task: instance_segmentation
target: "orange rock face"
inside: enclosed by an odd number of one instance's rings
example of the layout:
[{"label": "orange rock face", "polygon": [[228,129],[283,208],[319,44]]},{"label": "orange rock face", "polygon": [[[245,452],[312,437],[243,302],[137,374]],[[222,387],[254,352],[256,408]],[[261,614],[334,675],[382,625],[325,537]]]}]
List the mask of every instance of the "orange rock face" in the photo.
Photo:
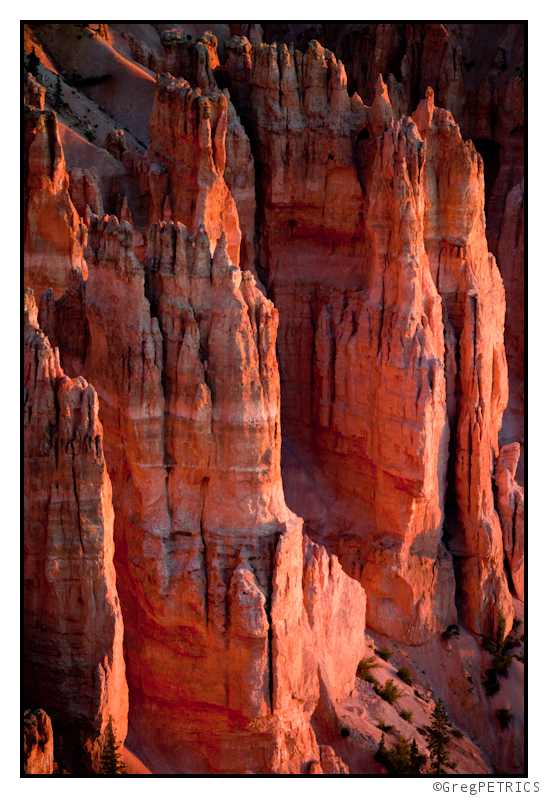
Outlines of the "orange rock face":
[{"label": "orange rock face", "polygon": [[68,271],[73,267],[78,268],[87,276],[87,268],[82,256],[85,243],[85,227],[74,206],[69,194],[69,177],[66,170],[62,147],[59,138],[56,114],[28,106],[25,112],[24,129],[24,188],[25,210],[24,230],[25,280],[38,293],[51,287],[56,297],[60,296],[66,287]]},{"label": "orange rock face", "polygon": [[[363,647],[367,595],[367,626],[403,644],[429,644],[459,620],[476,634],[492,635],[500,612],[509,631],[514,612],[510,590],[524,601],[524,537],[520,453],[523,437],[523,80],[519,68],[521,26],[498,22],[484,41],[481,26],[456,23],[328,23],[319,30],[304,52],[281,42],[303,38],[300,24],[237,24],[212,28],[138,24],[95,25],[83,29],[86,49],[116,66],[114,83],[103,80],[90,94],[119,116],[100,149],[63,126],[67,165],[49,92],[28,75],[25,82],[25,426],[25,608],[26,706],[43,706],[64,735],[84,730],[89,764],[97,766],[110,713],[119,735],[153,773],[345,774],[349,769],[336,753],[339,730],[335,705],[351,692]],[[50,773],[48,717],[42,709],[28,721],[28,767]],[[64,63],[86,64],[74,25],[64,37],[46,23],[40,36]],[[148,69],[159,71],[150,121],[150,147],[143,151],[153,87]],[[136,85],[145,86],[149,104],[132,105]]]},{"label": "orange rock face", "polygon": [[114,717],[121,740],[126,737],[128,697],[122,648],[123,628],[113,563],[113,513],[110,482],[103,457],[102,429],[98,417],[97,394],[81,376],[73,380],[65,376],[59,362],[59,350],[53,350],[37,323],[37,310],[32,291],[27,288],[25,295],[25,397],[24,424],[25,448],[25,699],[45,706],[54,723],[62,727],[79,727],[84,732],[91,761],[96,764],[100,756],[105,728],[110,714]]},{"label": "orange rock face", "polygon": [[524,562],[525,548],[524,525],[524,489],[516,483],[515,476],[520,453],[520,448],[518,443],[503,446],[496,463],[495,476],[495,482],[497,489],[497,508],[501,521],[504,549],[508,562],[514,588],[517,596],[521,601],[525,601],[524,588]]},{"label": "orange rock face", "polygon": [[253,277],[230,262],[226,237],[221,234],[212,259],[206,229],[201,225],[193,241],[182,223],[162,222],[150,229],[145,271],[133,255],[131,227],[112,218],[91,221],[87,254],[90,272],[85,294],[90,336],[85,372],[99,387],[109,467],[115,495],[117,553],[116,558],[125,623],[132,734],[137,745],[169,772],[300,772],[319,752],[309,721],[318,701],[320,678],[334,699],[350,690],[363,645],[366,600],[362,588],[342,571],[336,560],[302,539],[302,523],[285,506],[280,468],[279,381],[275,352],[278,313],[255,285]]},{"label": "orange rock face", "polygon": [[141,178],[142,191],[150,194],[149,224],[163,219],[182,222],[194,234],[202,222],[211,241],[215,242],[224,230],[227,237],[228,252],[232,262],[239,265],[241,256],[243,268],[254,268],[254,225],[255,203],[253,162],[248,138],[231,104],[228,93],[221,93],[213,79],[209,63],[209,52],[205,44],[201,44],[204,68],[211,78],[204,78],[200,89],[192,89],[183,78],[177,79],[165,74],[159,76],[150,122],[150,147],[146,155],[137,165]]},{"label": "orange rock face", "polygon": [[[514,613],[503,567],[502,535],[492,492],[493,455],[498,454],[498,435],[508,398],[508,381],[504,342],[505,295],[502,280],[494,258],[487,250],[483,204],[483,164],[470,142],[464,142],[449,112],[435,108],[432,93],[427,93],[427,99],[421,102],[414,117],[420,132],[427,141],[426,178],[430,197],[436,197],[437,202],[431,202],[425,216],[425,237],[432,273],[443,301],[446,314],[445,325],[449,339],[458,338],[459,366],[455,373],[456,438],[455,486],[460,526],[451,544],[452,551],[461,558],[461,588],[465,623],[473,630],[483,634],[491,634],[498,611],[504,613],[508,632]],[[451,171],[441,164],[456,164]],[[460,531],[464,533],[464,540],[459,540]]]},{"label": "orange rock face", "polygon": [[24,715],[23,748],[24,756],[23,766],[25,774],[34,775],[49,775],[53,774],[54,756],[54,749],[53,732],[50,718],[44,710],[39,709],[35,711],[25,710]]},{"label": "orange rock face", "polygon": [[282,318],[279,351],[284,400],[283,419],[290,454],[301,461],[312,460],[312,481],[325,480],[333,497],[324,519],[289,488],[290,500],[320,538],[332,544],[347,571],[360,578],[369,596],[369,624],[393,638],[418,643],[455,621],[453,567],[441,538],[444,526],[452,532],[452,519],[443,519],[448,467],[451,492],[455,490],[465,542],[461,547],[456,531],[450,548],[463,559],[459,585],[469,626],[488,634],[499,608],[511,623],[512,609],[503,569],[502,538],[490,483],[502,415],[507,401],[507,375],[503,341],[504,288],[485,238],[482,165],[471,144],[465,144],[449,112],[435,109],[431,90],[413,118],[395,123],[386,88],[380,77],[371,108],[346,94],[344,66],[314,41],[305,54],[262,44],[255,53],[252,100],[266,182],[261,246],[270,289]]}]

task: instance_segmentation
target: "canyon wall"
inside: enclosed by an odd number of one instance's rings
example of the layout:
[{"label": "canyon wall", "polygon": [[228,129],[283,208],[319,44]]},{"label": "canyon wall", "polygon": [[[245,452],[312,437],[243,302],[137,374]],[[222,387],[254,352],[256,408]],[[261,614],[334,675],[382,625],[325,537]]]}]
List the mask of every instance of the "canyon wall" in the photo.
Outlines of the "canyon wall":
[{"label": "canyon wall", "polygon": [[24,599],[24,695],[26,705],[43,705],[58,729],[63,728],[67,738],[83,731],[90,764],[98,766],[108,717],[113,715],[122,742],[127,732],[128,696],[122,647],[123,627],[113,562],[113,516],[111,484],[104,461],[102,427],[98,417],[97,394],[83,377],[67,378],[60,364],[58,348],[54,350],[38,325],[36,305],[32,289],[25,290],[24,367],[24,452],[25,456]]},{"label": "canyon wall", "polygon": [[[348,769],[320,737],[335,702],[349,695],[364,647],[366,597],[368,627],[411,646],[426,643],[460,620],[476,634],[492,636],[500,613],[508,633],[514,616],[511,591],[524,600],[523,490],[520,486],[522,352],[523,164],[519,140],[521,86],[518,25],[494,31],[512,57],[498,70],[488,64],[502,57],[485,41],[473,78],[488,74],[472,99],[465,63],[480,26],[375,24],[358,31],[327,24],[321,32],[332,51],[312,38],[304,53],[282,39],[303,30],[272,25],[231,26],[232,37],[199,31],[196,42],[179,27],[134,25],[128,35],[102,28],[100,48],[159,71],[150,116],[150,146],[130,147],[118,126],[104,140],[120,172],[120,191],[104,188],[102,150],[67,169],[57,121],[38,82],[28,77],[25,88],[26,469],[27,706],[44,706],[56,728],[84,728],[90,764],[96,766],[109,713],[118,728],[154,773],[345,773]],[[498,172],[482,140],[502,148]],[[509,413],[506,347],[512,384]]]},{"label": "canyon wall", "polygon": [[52,727],[50,718],[43,710],[39,709],[35,711],[28,710],[24,711],[23,732],[23,769],[25,774],[32,775],[49,775],[53,774],[54,758],[54,748]]},{"label": "canyon wall", "polygon": [[25,99],[40,105],[25,105],[24,126],[24,273],[26,284],[32,286],[38,295],[43,289],[52,288],[57,298],[62,294],[66,286],[67,273],[72,268],[78,268],[86,275],[88,270],[82,256],[85,243],[85,227],[73,204],[69,192],[69,181],[55,113],[43,110],[43,96],[32,96],[27,88]]},{"label": "canyon wall", "polygon": [[204,225],[193,240],[181,223],[161,222],[151,227],[145,270],[134,257],[131,227],[114,219],[92,217],[86,253],[90,273],[86,286],[86,309],[90,335],[85,372],[98,386],[105,433],[106,456],[113,484],[116,516],[116,564],[125,625],[125,641],[131,697],[130,722],[136,744],[174,772],[298,772],[319,755],[309,720],[319,698],[319,680],[326,684],[333,700],[350,691],[363,644],[365,596],[358,584],[344,574],[337,562],[303,539],[300,521],[285,506],[280,469],[279,381],[275,352],[278,312],[255,286],[253,277],[230,262],[226,237],[222,233],[212,259]]},{"label": "canyon wall", "polygon": [[[318,497],[318,505],[330,503],[320,519],[298,485],[294,492],[286,485],[290,500],[317,536],[333,547],[347,571],[360,578],[370,599],[368,621],[372,627],[396,639],[418,643],[455,621],[453,566],[441,536],[445,535],[456,561],[464,619],[475,631],[489,635],[499,609],[511,625],[512,608],[503,568],[502,537],[490,483],[502,415],[507,401],[507,374],[503,343],[504,289],[493,257],[487,253],[483,204],[483,165],[472,144],[464,142],[450,112],[435,108],[431,89],[414,117],[396,122],[385,84],[379,75],[372,107],[364,106],[358,95],[348,98],[344,65],[315,41],[304,55],[282,46],[260,44],[254,60],[252,103],[264,193],[261,249],[263,276],[282,318],[279,348],[284,432],[289,455],[309,469],[308,482],[326,482],[331,498]],[[457,518],[444,518],[448,465],[451,494],[456,494]]]}]

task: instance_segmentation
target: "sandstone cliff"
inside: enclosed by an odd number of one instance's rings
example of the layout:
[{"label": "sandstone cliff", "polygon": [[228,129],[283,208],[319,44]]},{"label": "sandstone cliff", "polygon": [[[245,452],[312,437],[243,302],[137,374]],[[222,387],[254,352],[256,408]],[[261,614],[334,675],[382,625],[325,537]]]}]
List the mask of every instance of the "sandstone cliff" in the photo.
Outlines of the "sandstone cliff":
[{"label": "sandstone cliff", "polygon": [[204,44],[203,49],[203,77],[198,76],[199,88],[192,89],[187,81],[164,74],[159,76],[150,122],[150,147],[145,156],[134,163],[140,178],[142,192],[150,196],[149,225],[159,220],[183,222],[193,234],[203,222],[211,242],[217,241],[223,230],[227,237],[229,255],[234,263],[248,269],[254,269],[255,201],[255,182],[253,161],[248,138],[236,114],[227,90],[221,94],[214,80],[209,65],[210,54]]},{"label": "sandstone cliff", "polygon": [[57,119],[54,113],[30,105],[25,107],[24,126],[24,228],[25,280],[38,293],[50,287],[58,297],[66,287],[66,274],[73,267],[81,269],[87,276],[87,268],[83,259],[83,248],[85,244],[85,227],[72,202],[69,192],[69,178],[59,137]]},{"label": "sandstone cliff", "polygon": [[206,230],[202,224],[193,240],[182,223],[162,222],[151,227],[145,271],[134,257],[131,227],[112,218],[92,218],[89,237],[86,303],[90,334],[85,373],[98,385],[105,433],[106,456],[113,482],[116,515],[117,567],[126,633],[127,662],[131,696],[130,723],[135,742],[169,772],[299,772],[320,755],[309,721],[319,698],[319,679],[326,685],[333,700],[350,690],[363,642],[366,597],[358,584],[345,575],[335,559],[303,542],[302,523],[285,505],[280,469],[279,379],[275,353],[278,312],[255,286],[253,277],[230,262],[225,234],[220,236],[212,259]]},{"label": "sandstone cliff", "polygon": [[504,549],[508,563],[513,585],[517,596],[521,601],[525,600],[524,580],[525,558],[524,503],[524,489],[516,483],[515,478],[520,452],[518,442],[502,447],[497,461],[495,471],[495,482],[497,490],[497,508],[501,521]]},{"label": "sandstone cliff", "polygon": [[[435,109],[431,89],[414,117],[397,123],[382,78],[378,79],[373,106],[365,107],[358,97],[347,98],[344,66],[314,41],[305,54],[262,44],[255,53],[252,102],[263,174],[266,178],[261,244],[267,281],[282,318],[279,353],[285,396],[282,419],[289,446],[302,462],[311,452],[333,494],[361,502],[362,522],[335,505],[323,521],[290,492],[294,505],[320,537],[327,534],[348,572],[359,574],[370,598],[369,623],[392,637],[416,643],[454,620],[452,566],[441,539],[444,528],[453,554],[459,558],[458,585],[466,621],[477,633],[490,634],[499,608],[511,624],[512,609],[503,568],[502,538],[490,483],[502,415],[507,402],[507,370],[503,344],[504,294],[500,273],[487,249],[483,203],[483,164],[470,143],[464,143],[450,113]],[[459,526],[444,517],[446,476],[449,480],[449,510],[455,491]],[[381,582],[392,572],[402,587]],[[342,459],[354,463],[350,480]],[[434,582],[428,577],[435,562]]]},{"label": "sandstone cliff", "polygon": [[[523,98],[519,26],[500,22],[484,35],[475,24],[329,24],[315,28],[278,24],[217,26],[167,24],[66,26],[38,25],[57,65],[82,67],[85,52],[116,73],[89,93],[121,116],[103,125],[104,151],[56,122],[51,95],[29,76],[25,84],[25,284],[41,294],[38,311],[29,293],[26,337],[30,406],[27,432],[29,523],[29,692],[26,706],[45,706],[56,728],[84,728],[95,764],[109,712],[125,737],[121,613],[129,688],[129,743],[154,773],[343,773],[356,767],[356,748],[340,746],[336,704],[350,693],[363,647],[366,597],[368,626],[393,640],[419,647],[433,668],[438,635],[459,619],[476,635],[492,636],[500,612],[507,631],[524,593],[524,541],[521,469],[523,374]],[[482,654],[476,641],[472,697],[460,670],[455,689],[482,715],[478,722],[492,760],[519,769],[522,755],[511,751],[519,725],[499,753],[487,698],[480,699]],[[63,590],[42,565],[52,544],[55,560],[76,586]],[[50,648],[61,650],[61,664],[76,639],[75,669],[54,671]],[[108,609],[88,601],[90,574],[96,574]],[[457,717],[461,709],[437,676],[431,682]],[[137,110],[130,103],[137,85],[147,89]],[[89,663],[98,661],[104,670],[89,681]],[[95,548],[85,544],[93,514]],[[82,692],[66,709],[82,673]],[[150,138],[142,131],[150,110]],[[112,563],[113,526],[117,588]],[[154,88],[148,69],[159,72]]]},{"label": "sandstone cliff", "polygon": [[25,701],[44,706],[55,725],[66,729],[67,737],[82,729],[91,763],[97,764],[109,715],[113,715],[122,741],[126,735],[128,702],[122,646],[123,627],[113,562],[113,513],[110,482],[103,457],[102,427],[98,417],[97,394],[84,378],[69,379],[60,366],[58,349],[53,350],[38,325],[36,304],[31,289],[25,290],[25,406],[24,410],[25,474],[25,618]]}]

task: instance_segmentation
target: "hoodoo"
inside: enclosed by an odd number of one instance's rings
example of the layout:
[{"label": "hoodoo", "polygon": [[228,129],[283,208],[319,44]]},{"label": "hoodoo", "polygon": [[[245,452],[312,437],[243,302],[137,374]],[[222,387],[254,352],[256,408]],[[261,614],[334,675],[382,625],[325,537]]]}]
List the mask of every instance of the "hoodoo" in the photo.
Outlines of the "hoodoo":
[{"label": "hoodoo", "polygon": [[[524,596],[523,381],[523,26],[518,24],[329,23],[325,24],[38,23],[25,25],[24,159],[25,391],[25,774],[111,774],[112,734],[130,774],[338,774],[425,773],[432,768],[425,729],[445,712],[458,728],[450,742],[452,773],[523,773],[523,608]],[[380,736],[394,727],[399,743]]]}]

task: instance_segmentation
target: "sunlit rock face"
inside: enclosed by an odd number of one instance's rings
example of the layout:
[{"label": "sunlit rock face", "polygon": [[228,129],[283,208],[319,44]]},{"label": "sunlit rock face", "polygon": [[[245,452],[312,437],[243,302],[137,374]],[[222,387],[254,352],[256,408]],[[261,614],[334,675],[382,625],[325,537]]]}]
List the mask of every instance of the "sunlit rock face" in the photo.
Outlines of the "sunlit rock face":
[{"label": "sunlit rock face", "polygon": [[44,710],[39,709],[34,711],[28,710],[24,711],[23,742],[23,750],[24,770],[25,774],[34,775],[49,775],[53,774],[54,756],[54,744],[51,720]]},{"label": "sunlit rock face", "polygon": [[36,304],[32,290],[25,290],[24,366],[25,392],[24,427],[25,481],[25,561],[25,701],[44,705],[55,725],[81,728],[92,764],[99,762],[109,715],[113,716],[122,742],[127,732],[128,695],[122,647],[123,627],[113,562],[113,513],[111,484],[104,460],[102,427],[98,417],[97,393],[83,377],[68,378],[60,365],[58,348],[54,350],[38,325]]},{"label": "sunlit rock face", "polygon": [[[266,182],[262,244],[265,278],[281,317],[279,353],[282,384],[282,413],[290,473],[298,472],[294,460],[302,462],[301,483],[328,485],[319,498],[326,511],[317,513],[301,487],[287,493],[314,533],[337,551],[346,570],[361,579],[370,599],[368,619],[373,628],[408,642],[421,642],[455,620],[453,564],[442,540],[444,525],[452,527],[452,552],[463,558],[458,580],[467,624],[487,634],[499,608],[511,623],[510,599],[503,570],[502,539],[490,483],[497,438],[507,400],[507,370],[503,345],[504,289],[494,259],[488,254],[483,206],[483,165],[472,144],[464,142],[450,112],[435,108],[432,90],[413,116],[396,121],[383,80],[379,76],[372,107],[347,96],[344,66],[314,41],[305,54],[262,44],[255,54],[252,103]],[[447,479],[457,505],[456,520],[444,518]],[[477,307],[470,297],[478,291]]]},{"label": "sunlit rock face", "polygon": [[[351,693],[367,626],[392,640],[427,649],[449,625],[459,622],[477,634],[491,636],[501,615],[507,632],[524,596],[524,546],[521,448],[523,441],[523,87],[519,24],[331,23],[315,27],[283,23],[195,25],[69,26],[76,55],[81,39],[115,66],[123,122],[88,104],[105,149],[83,140],[72,112],[50,110],[53,94],[39,83],[51,65],[42,51],[39,81],[27,74],[24,87],[25,301],[26,705],[45,708],[56,730],[84,731],[87,763],[97,768],[109,714],[132,749],[158,773],[346,773],[333,706]],[[47,722],[39,715],[29,726],[29,767],[50,771]],[[74,69],[65,25],[45,25],[43,34],[63,70]],[[106,77],[94,95],[116,112]],[[132,111],[135,79],[146,91]],[[484,712],[477,727],[491,730],[492,718]]]},{"label": "sunlit rock face", "polygon": [[337,560],[302,537],[302,522],[285,505],[280,468],[279,378],[275,352],[278,312],[257,288],[253,277],[230,262],[226,236],[221,235],[212,258],[204,225],[192,240],[182,223],[161,222],[151,227],[145,269],[134,259],[131,227],[112,218],[90,220],[86,301],[90,340],[85,371],[99,386],[107,456],[114,489],[116,520],[116,561],[126,633],[125,640],[131,699],[130,722],[136,740],[171,772],[301,772],[319,753],[309,720],[318,702],[321,678],[333,699],[349,693],[362,649],[366,598],[360,585],[343,572]]},{"label": "sunlit rock face", "polygon": [[69,193],[69,177],[59,136],[57,118],[54,112],[44,110],[44,88],[40,94],[37,83],[29,74],[25,84],[24,142],[24,270],[25,284],[31,286],[38,296],[45,289],[52,288],[57,298],[62,294],[67,284],[67,275],[72,267],[80,268],[86,276],[86,267],[82,257],[85,244],[85,226],[74,206]]}]

